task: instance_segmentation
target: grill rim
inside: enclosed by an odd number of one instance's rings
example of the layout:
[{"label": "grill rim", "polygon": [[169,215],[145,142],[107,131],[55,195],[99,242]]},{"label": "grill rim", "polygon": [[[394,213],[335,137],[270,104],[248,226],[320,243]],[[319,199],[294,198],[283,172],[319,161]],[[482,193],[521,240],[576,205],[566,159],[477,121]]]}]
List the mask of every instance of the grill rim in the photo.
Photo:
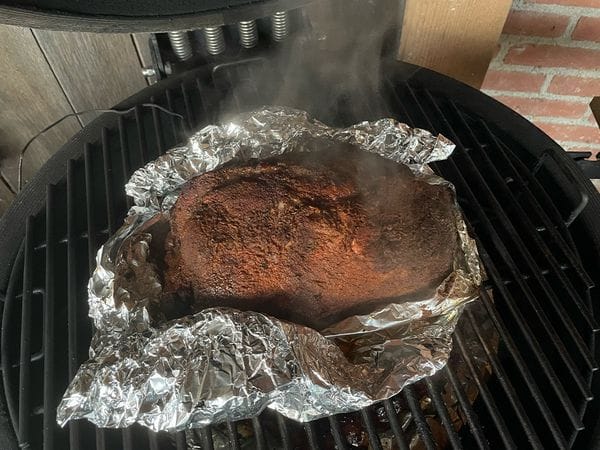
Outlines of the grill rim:
[{"label": "grill rim", "polygon": [[[27,194],[27,190],[36,180],[41,186],[40,205],[35,211],[26,213],[25,218],[40,211],[46,200],[46,185],[55,183],[64,178],[67,172],[64,167],[70,159],[85,156],[86,143],[101,143],[99,137],[102,129],[107,126],[113,126],[119,118],[105,114],[86,127],[59,151],[52,158],[43,168],[44,176],[53,181],[40,181],[41,175],[36,176],[19,197],[19,205],[27,205],[27,196],[35,198],[35,192]],[[418,84],[423,85],[425,89],[432,90],[430,86],[434,86],[450,99],[460,98],[460,104],[464,105],[469,98],[464,96],[458,97],[450,95],[441,82],[445,79],[448,84],[459,92],[478,92],[464,85],[459,85],[456,81],[447,79],[443,76],[415,66],[404,65],[403,70],[411,84]],[[147,99],[151,93],[161,92],[173,85],[178,86],[183,80],[193,76],[198,77],[200,73],[207,73],[204,68],[180,76],[141,91],[117,106],[124,109],[139,103],[141,99]],[[531,136],[533,130],[537,130],[538,138],[540,134],[551,145],[537,145],[533,147],[525,147],[529,150],[537,149],[540,156],[546,148],[553,148],[563,152],[558,145],[552,141],[539,130],[533,128],[531,124],[509,109],[487,97],[479,95],[475,97],[482,97],[493,101],[495,105],[501,107],[498,113],[498,122],[503,123],[502,111],[507,112],[527,125],[528,133],[518,134],[519,138],[527,138],[535,142],[535,138]],[[590,181],[581,178],[583,189],[591,186],[589,205],[580,217],[583,218],[593,210],[600,211],[600,198],[591,185]],[[473,112],[482,116],[486,119],[486,123],[498,126],[496,122],[488,118],[490,105],[480,99],[475,98],[476,102],[479,106],[480,111],[474,110]],[[3,226],[7,216],[11,213],[12,207],[0,221],[0,235],[7,236],[15,232],[24,231],[25,227],[15,226],[13,221],[10,228],[3,230]],[[598,227],[586,227],[588,231],[594,231],[589,235],[594,238],[595,248],[600,248],[600,243]],[[0,244],[0,254],[4,254],[2,246],[9,241],[15,241],[18,247],[21,243],[20,239],[5,239]],[[566,154],[557,153],[556,158],[563,158],[569,164],[575,165]],[[596,431],[591,430],[592,435],[597,435],[600,431],[600,426],[596,425]],[[598,216],[594,216],[591,221],[598,223]],[[138,121],[138,125],[142,126],[142,122]],[[1,282],[0,287],[7,283]],[[33,208],[26,208],[27,212]],[[522,139],[518,139],[520,144]],[[70,149],[70,154],[66,155]],[[583,177],[582,173],[578,174]]]}]

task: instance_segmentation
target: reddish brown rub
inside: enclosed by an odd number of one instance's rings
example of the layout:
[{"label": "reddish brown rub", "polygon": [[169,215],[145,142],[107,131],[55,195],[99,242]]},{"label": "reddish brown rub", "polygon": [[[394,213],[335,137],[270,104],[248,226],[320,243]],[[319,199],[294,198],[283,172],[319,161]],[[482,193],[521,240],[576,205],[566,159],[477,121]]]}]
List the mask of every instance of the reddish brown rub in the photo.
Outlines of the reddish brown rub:
[{"label": "reddish brown rub", "polygon": [[240,166],[230,166],[196,177],[184,189],[171,213],[171,237],[167,239],[165,285],[167,291],[193,299],[195,311],[210,306],[226,306],[263,312],[320,329],[350,314],[367,312],[378,304],[411,294],[430,292],[450,271],[457,240],[452,193],[448,187],[428,184],[415,178],[408,168],[375,155],[349,148],[331,148],[313,153],[296,153],[261,161],[253,161]]}]

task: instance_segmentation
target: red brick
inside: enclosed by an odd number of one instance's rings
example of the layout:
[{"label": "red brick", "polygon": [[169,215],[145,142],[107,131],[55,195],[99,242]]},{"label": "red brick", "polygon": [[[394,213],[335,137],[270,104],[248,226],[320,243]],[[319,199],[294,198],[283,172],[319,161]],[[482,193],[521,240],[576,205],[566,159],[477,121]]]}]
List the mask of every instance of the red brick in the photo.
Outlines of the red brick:
[{"label": "red brick", "polygon": [[572,76],[560,76],[558,75],[553,77],[548,88],[548,92],[556,94],[581,96],[586,97],[600,96],[600,78],[592,78]]},{"label": "red brick", "polygon": [[577,103],[559,100],[555,100],[536,98],[502,96],[498,96],[496,99],[523,115],[530,116],[562,117],[567,118],[581,118],[589,109],[587,104]]},{"label": "red brick", "polygon": [[591,41],[600,42],[600,17],[581,17],[577,23],[572,35],[573,40],[582,41]]},{"label": "red brick", "polygon": [[545,77],[543,74],[535,74],[524,72],[516,72],[489,70],[487,73],[483,82],[482,89],[498,90],[505,91],[534,92],[538,92],[543,84]]},{"label": "red brick", "polygon": [[566,29],[569,21],[569,16],[538,12],[513,10],[510,13],[504,26],[503,34],[547,37],[558,37],[562,35]]},{"label": "red brick", "polygon": [[600,50],[579,48],[565,47],[550,45],[525,44],[516,46],[511,48],[504,59],[504,63],[533,66],[548,67],[561,67],[581,69],[597,69],[600,65]]},{"label": "red brick", "polygon": [[581,142],[591,144],[600,144],[600,128],[593,126],[568,125],[540,122],[536,121],[535,124],[551,137],[558,141]]},{"label": "red brick", "polygon": [[587,7],[591,7],[600,8],[600,0],[529,0],[535,3],[551,4],[572,6]]}]

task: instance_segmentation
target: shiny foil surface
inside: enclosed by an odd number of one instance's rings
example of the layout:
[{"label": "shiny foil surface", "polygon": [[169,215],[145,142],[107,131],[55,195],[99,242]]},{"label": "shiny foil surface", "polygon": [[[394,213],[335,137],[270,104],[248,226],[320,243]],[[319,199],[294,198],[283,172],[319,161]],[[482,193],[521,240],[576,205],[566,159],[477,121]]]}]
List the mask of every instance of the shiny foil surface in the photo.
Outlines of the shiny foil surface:
[{"label": "shiny foil surface", "polygon": [[270,157],[288,152],[319,150],[325,143],[344,142],[408,166],[415,175],[433,184],[451,184],[434,174],[426,164],[449,157],[455,146],[445,138],[389,119],[360,123],[345,129],[331,128],[309,117],[305,112],[281,107],[268,107],[241,115],[223,125],[208,126],[193,135],[185,146],[175,148],[135,172],[125,188],[135,202],[124,224],[97,253],[97,267],[88,284],[89,313],[95,328],[87,361],[81,367],[65,392],[57,412],[57,421],[62,427],[71,419],[86,418],[100,427],[125,427],[137,422],[154,430],[177,431],[229,420],[250,418],[267,407],[297,421],[309,421],[329,415],[357,410],[398,393],[404,386],[435,373],[446,364],[452,347],[452,334],[465,304],[477,297],[483,275],[474,241],[469,237],[458,204],[455,213],[460,245],[454,257],[453,270],[430,298],[389,304],[367,315],[351,316],[321,332],[259,313],[223,308],[212,308],[167,322],[150,316],[147,305],[162,299],[161,277],[152,261],[151,244],[156,228],[165,222],[182,186],[194,176],[213,170],[228,162]]}]

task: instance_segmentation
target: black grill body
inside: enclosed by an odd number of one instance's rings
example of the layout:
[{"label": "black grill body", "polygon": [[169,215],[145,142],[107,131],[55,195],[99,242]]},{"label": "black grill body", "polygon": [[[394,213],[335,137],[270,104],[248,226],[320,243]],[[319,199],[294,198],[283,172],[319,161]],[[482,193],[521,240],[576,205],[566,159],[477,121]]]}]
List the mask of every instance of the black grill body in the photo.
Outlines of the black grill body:
[{"label": "black grill body", "polygon": [[[600,197],[558,145],[520,116],[473,89],[435,73],[406,64],[390,63],[375,90],[359,96],[333,88],[317,101],[311,93],[320,81],[316,76],[283,97],[273,75],[274,66],[262,57],[247,61],[188,72],[150,87],[118,106],[123,109],[138,105],[130,115],[104,115],[88,126],[50,160],[0,221],[0,288],[3,295],[1,354],[3,392],[0,421],[4,449],[19,443],[25,449],[185,449],[190,440],[202,448],[373,448],[410,448],[412,438],[417,448],[599,448],[600,380],[597,367],[600,264]],[[130,204],[122,187],[134,170],[183,140],[192,131],[232,113],[275,102],[306,110],[328,124],[341,126],[386,116],[448,136],[458,145],[453,157],[432,167],[454,184],[489,278],[481,299],[468,308],[455,335],[454,349],[449,365],[433,377],[407,388],[396,397],[366,410],[303,424],[292,422],[267,411],[255,419],[173,435],[152,432],[137,426],[122,430],[97,429],[87,421],[77,421],[60,430],[55,423],[55,408],[70,379],[86,357],[92,330],[87,314],[87,282],[97,249],[120,225]],[[482,315],[500,337],[496,348],[483,339]],[[152,101],[183,115],[184,121],[140,105]],[[485,376],[476,371],[482,359],[492,372]],[[448,407],[449,397],[457,406]]]},{"label": "black grill body", "polygon": [[277,11],[286,11],[306,4],[313,0],[126,0],[77,0],[3,0],[0,4],[0,23],[12,25],[65,31],[104,32],[150,32],[193,29],[197,29],[207,26],[215,26],[268,16]]}]

